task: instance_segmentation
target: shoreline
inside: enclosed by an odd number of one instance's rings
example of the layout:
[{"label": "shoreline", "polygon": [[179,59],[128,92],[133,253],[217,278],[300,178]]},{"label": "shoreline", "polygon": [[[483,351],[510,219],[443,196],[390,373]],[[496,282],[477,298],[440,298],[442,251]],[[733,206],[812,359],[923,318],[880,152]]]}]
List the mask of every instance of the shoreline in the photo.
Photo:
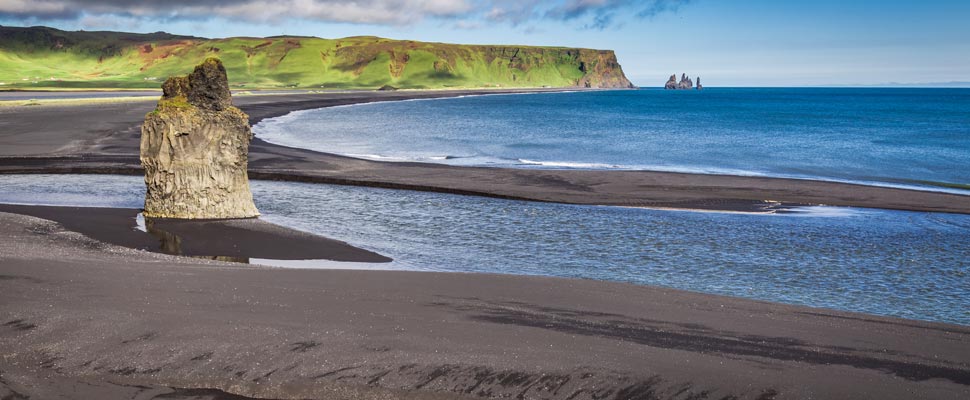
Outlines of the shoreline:
[{"label": "shoreline", "polygon": [[[397,159],[381,159],[387,157],[378,154],[365,156],[350,154],[320,151],[276,143],[254,137],[254,140],[260,140],[268,145],[305,150],[327,155],[394,164],[404,163],[423,164],[432,164],[458,168],[472,167],[513,169],[547,171],[612,171],[660,173],[730,177],[745,177],[845,184],[870,187],[943,193],[970,196],[970,184],[960,184],[911,179],[895,179],[895,181],[874,181],[790,175],[768,175],[751,171],[740,171],[744,173],[717,172],[694,172],[677,168],[667,169],[633,168],[625,166],[616,166],[609,168],[554,166],[545,166],[544,163],[563,164],[574,164],[573,162],[537,161],[520,159],[520,165],[529,165],[533,168],[516,167],[512,164],[499,164],[495,166],[483,165],[454,165],[432,161]],[[251,125],[255,126],[264,120],[289,116],[297,112],[312,111],[320,108],[290,110],[286,112],[251,118]],[[629,90],[627,89],[578,89],[560,90],[543,93],[569,93],[593,90]],[[426,101],[447,99],[451,97],[431,97],[400,100],[394,101]],[[348,107],[369,104],[368,102],[361,102],[331,106],[325,108]],[[534,94],[531,92],[523,93],[485,93],[472,96]]]},{"label": "shoreline", "polygon": [[[532,169],[522,171],[549,172],[555,175],[575,175],[570,172],[592,172],[591,176],[629,172],[682,181],[714,182],[721,178],[727,181],[746,181],[751,186],[767,181],[783,188],[731,188],[729,182],[720,190],[752,191],[731,197],[717,196],[691,196],[692,192],[703,192],[705,188],[694,189],[681,182],[667,189],[656,189],[663,191],[683,191],[686,199],[673,201],[645,201],[641,199],[613,198],[608,195],[589,200],[577,198],[577,194],[571,193],[544,198],[533,192],[514,194],[462,187],[452,187],[430,184],[364,179],[356,179],[298,171],[277,171],[261,169],[249,169],[249,178],[253,180],[280,181],[366,187],[484,197],[509,200],[680,211],[762,213],[807,206],[854,207],[904,211],[970,214],[970,196],[949,192],[866,185],[852,183],[790,178],[749,177],[726,175],[644,171],[623,171]],[[0,157],[0,174],[80,174],[140,176],[144,173],[137,160],[127,156],[75,156],[53,157]],[[808,189],[819,186],[844,198],[836,199],[822,195],[805,195],[803,190],[797,190],[802,184]],[[792,197],[786,194],[774,197],[779,199],[788,198],[792,200],[760,199],[757,195],[762,190],[780,193],[799,191],[800,195]],[[457,167],[435,164],[401,162],[400,164],[432,168],[439,165],[446,168],[500,170],[492,167]],[[344,159],[387,164],[398,164],[394,162],[372,161],[326,153],[316,153],[325,158]],[[869,191],[874,192],[887,200],[856,199]],[[889,199],[903,197],[904,204],[894,203]],[[500,172],[509,173],[518,169],[504,168]],[[783,186],[794,186],[795,190]]]},{"label": "shoreline", "polygon": [[358,248],[344,242],[281,226],[255,218],[211,220],[142,219],[140,209],[105,207],[52,206],[0,203],[0,213],[13,213],[53,221],[67,229],[98,241],[137,250],[143,250],[155,253],[245,263],[249,263],[251,259],[263,259],[269,261],[303,260],[366,263],[385,263],[393,260],[371,251]]},{"label": "shoreline", "polygon": [[[760,211],[770,200],[786,206],[808,204],[970,214],[970,195],[802,179],[648,171],[533,169],[452,166],[432,163],[374,161],[275,145],[254,137],[250,150],[250,178],[257,179],[364,186],[493,197],[497,198],[574,204],[731,211]],[[141,175],[138,151],[141,119],[154,105],[149,102],[135,102],[61,106],[0,108],[0,115],[15,121],[0,137],[0,173],[81,173]],[[487,94],[506,94],[563,91],[562,90],[511,90],[408,92],[352,92],[309,94],[282,94],[234,97],[235,104],[249,115],[251,123],[301,110],[384,101],[439,98]],[[50,113],[66,114],[51,122]],[[35,128],[44,120],[42,133]]]},{"label": "shoreline", "polygon": [[[893,181],[871,181],[837,178],[789,175],[768,175],[751,171],[741,171],[741,173],[719,172],[695,172],[676,168],[668,169],[633,168],[622,166],[610,168],[555,166],[545,166],[544,163],[561,163],[570,164],[574,162],[536,161],[520,159],[521,165],[529,165],[533,168],[518,167],[512,164],[482,165],[454,165],[432,161],[397,159],[388,159],[382,155],[365,156],[350,154],[320,151],[271,142],[260,138],[253,138],[269,145],[304,150],[326,155],[393,164],[431,164],[459,168],[491,168],[548,171],[598,171],[664,173],[675,174],[717,176],[729,178],[738,177],[776,179],[844,184],[868,187],[931,192],[970,196],[970,184],[961,184],[923,180],[897,178]],[[303,111],[312,111],[321,108],[299,109],[250,118],[254,127],[263,120],[284,117]],[[544,93],[571,93],[586,90],[628,90],[626,89],[578,89],[560,90]],[[447,99],[451,97],[432,97],[400,100],[394,101],[426,101]],[[477,94],[472,96],[532,94],[532,92],[518,93],[491,93]],[[322,108],[346,107],[369,104],[369,102],[336,105]]]},{"label": "shoreline", "polygon": [[466,273],[286,269],[258,267],[143,252],[95,241],[49,221],[0,211],[0,303],[0,344],[1,396],[16,394],[33,397],[146,398],[193,399],[237,395],[243,398],[419,399],[524,398],[575,399],[685,398],[713,399],[836,398],[965,398],[970,392],[970,327],[892,318],[612,282],[543,277]]},{"label": "shoreline", "polygon": [[[514,398],[627,400],[632,399],[920,398],[961,399],[970,396],[970,326],[902,319],[606,281],[500,274],[277,268],[222,262],[226,258],[301,258],[310,252],[373,258],[382,256],[322,237],[307,241],[303,234],[252,219],[227,221],[158,221],[141,233],[131,226],[138,210],[15,205],[0,205],[0,332],[0,398],[241,399],[361,399],[456,400]],[[876,188],[691,174],[596,171],[522,170],[376,162],[272,145],[256,139],[251,146],[250,177],[388,187],[526,200],[624,206],[648,203],[743,211],[758,207],[788,207],[800,203],[747,196],[781,191],[797,198],[837,189],[853,201],[908,207],[928,199],[937,208],[970,213],[970,204],[945,205],[945,200],[970,197]],[[0,111],[12,129],[0,132],[0,173],[88,172],[142,174],[137,155],[138,129],[130,121],[145,112],[141,104],[115,104]],[[382,101],[393,95],[358,93],[326,96],[288,95],[275,99],[244,97],[236,100],[255,118],[294,108],[349,101]],[[182,253],[214,256],[204,259],[141,251],[138,243],[157,245],[159,240]]]}]

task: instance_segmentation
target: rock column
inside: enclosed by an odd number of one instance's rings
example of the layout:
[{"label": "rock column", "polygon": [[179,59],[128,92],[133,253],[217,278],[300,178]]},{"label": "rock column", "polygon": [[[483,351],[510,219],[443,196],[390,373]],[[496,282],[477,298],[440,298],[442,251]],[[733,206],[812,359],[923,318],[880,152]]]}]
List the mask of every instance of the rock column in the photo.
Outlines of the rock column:
[{"label": "rock column", "polygon": [[677,81],[676,76],[674,73],[665,84],[665,89],[677,89]]},{"label": "rock column", "polygon": [[252,135],[247,115],[232,105],[225,67],[218,59],[210,58],[199,65],[187,76],[169,78],[163,85],[163,95],[154,111],[147,114],[142,129],[140,156],[145,172],[146,193],[144,216],[157,218],[206,219],[243,218],[259,216],[252,198],[247,176],[248,150]]}]

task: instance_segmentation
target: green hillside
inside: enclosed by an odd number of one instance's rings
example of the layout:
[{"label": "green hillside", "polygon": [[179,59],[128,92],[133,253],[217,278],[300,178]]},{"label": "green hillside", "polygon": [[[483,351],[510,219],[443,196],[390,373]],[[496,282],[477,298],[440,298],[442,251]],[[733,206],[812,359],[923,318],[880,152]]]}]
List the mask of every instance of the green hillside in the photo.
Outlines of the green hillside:
[{"label": "green hillside", "polygon": [[375,88],[386,85],[402,88],[557,87],[581,86],[590,87],[631,87],[612,51],[554,47],[464,45],[396,40],[373,37],[353,37],[338,39],[324,39],[312,37],[281,37],[208,39],[163,33],[141,34],[114,32],[68,32],[46,27],[0,27],[0,88],[158,88],[167,77],[184,74],[207,57],[220,57],[228,71],[231,85],[235,88]]}]

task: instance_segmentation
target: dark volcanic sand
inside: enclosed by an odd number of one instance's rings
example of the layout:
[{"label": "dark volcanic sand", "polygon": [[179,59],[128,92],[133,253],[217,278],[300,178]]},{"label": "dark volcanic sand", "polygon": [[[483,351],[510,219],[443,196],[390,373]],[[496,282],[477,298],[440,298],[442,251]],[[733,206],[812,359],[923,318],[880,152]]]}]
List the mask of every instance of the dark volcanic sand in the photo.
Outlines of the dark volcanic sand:
[{"label": "dark volcanic sand", "polygon": [[549,398],[554,399],[970,399],[970,328],[879,317],[608,282],[479,274],[272,269],[146,253],[110,245],[64,230],[50,221],[0,212],[0,370],[0,399],[129,399],[276,398],[365,399]]},{"label": "dark volcanic sand", "polygon": [[[773,207],[765,199],[791,204],[800,203],[962,213],[970,213],[970,196],[805,180],[636,171],[535,170],[461,167],[416,163],[390,163],[357,159],[274,145],[255,139],[251,147],[250,174],[251,178],[359,185],[467,194],[565,203],[749,211],[762,211]],[[144,115],[154,107],[154,101],[61,106],[0,107],[4,125],[0,133],[0,173],[99,173],[142,174],[138,159],[139,127]],[[364,102],[491,93],[496,91],[436,91],[432,92],[360,92],[255,96],[236,96],[233,101],[250,116],[253,123],[265,118],[283,115],[290,111]]]},{"label": "dark volcanic sand", "polygon": [[118,208],[69,207],[33,206],[0,204],[0,211],[28,215],[58,222],[67,229],[106,243],[167,254],[217,258],[224,261],[249,262],[249,258],[291,260],[320,259],[349,262],[389,262],[391,259],[369,251],[357,248],[343,242],[287,228],[255,219],[215,220],[192,220],[150,219],[145,221],[146,232],[136,229],[136,217],[141,210]]},{"label": "dark volcanic sand", "polygon": [[[887,318],[616,283],[536,277],[471,274],[274,269],[148,253],[104,243],[158,245],[150,235],[129,232],[134,210],[71,211],[65,208],[20,207],[4,209],[60,220],[69,229],[45,220],[0,212],[0,399],[117,398],[144,399],[267,398],[386,399],[535,398],[564,399],[781,399],[785,398],[962,399],[970,397],[970,329],[960,326]],[[766,200],[969,213],[970,197],[957,195],[796,180],[643,172],[519,170],[373,162],[277,146],[255,140],[251,156],[251,177],[392,187],[575,203],[740,210],[758,210]],[[138,165],[138,125],[154,101],[105,104],[0,108],[0,173],[65,172],[142,174]],[[294,110],[366,101],[466,94],[475,92],[352,93],[239,96],[235,101],[255,121]],[[231,228],[249,251],[259,250],[260,237],[300,237],[250,220],[239,225],[157,225],[195,238],[180,244],[182,252],[230,250],[215,233]],[[330,241],[328,254],[347,245]],[[81,230],[99,241],[70,231]]]}]

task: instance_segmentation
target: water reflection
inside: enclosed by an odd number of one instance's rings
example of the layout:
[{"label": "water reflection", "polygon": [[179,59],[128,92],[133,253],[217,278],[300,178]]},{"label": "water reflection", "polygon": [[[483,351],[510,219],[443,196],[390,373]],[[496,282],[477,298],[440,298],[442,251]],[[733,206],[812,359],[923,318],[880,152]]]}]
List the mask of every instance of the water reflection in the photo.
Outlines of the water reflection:
[{"label": "water reflection", "polygon": [[141,220],[144,227],[144,231],[159,240],[160,245],[159,250],[164,253],[172,255],[184,255],[182,248],[182,238],[175,234],[158,228],[157,223],[154,218],[146,217],[141,213],[139,213],[137,219]]},{"label": "water reflection", "polygon": [[171,255],[185,256],[198,259],[258,265],[263,265],[293,268],[317,268],[340,269],[374,269],[369,263],[359,262],[345,262],[317,259],[288,260],[265,258],[255,258],[240,256],[214,255],[201,255],[185,251],[182,246],[186,239],[177,234],[162,228],[164,221],[172,222],[170,219],[158,219],[144,216],[143,213],[137,213],[135,230],[147,233],[158,241],[157,251]]}]

